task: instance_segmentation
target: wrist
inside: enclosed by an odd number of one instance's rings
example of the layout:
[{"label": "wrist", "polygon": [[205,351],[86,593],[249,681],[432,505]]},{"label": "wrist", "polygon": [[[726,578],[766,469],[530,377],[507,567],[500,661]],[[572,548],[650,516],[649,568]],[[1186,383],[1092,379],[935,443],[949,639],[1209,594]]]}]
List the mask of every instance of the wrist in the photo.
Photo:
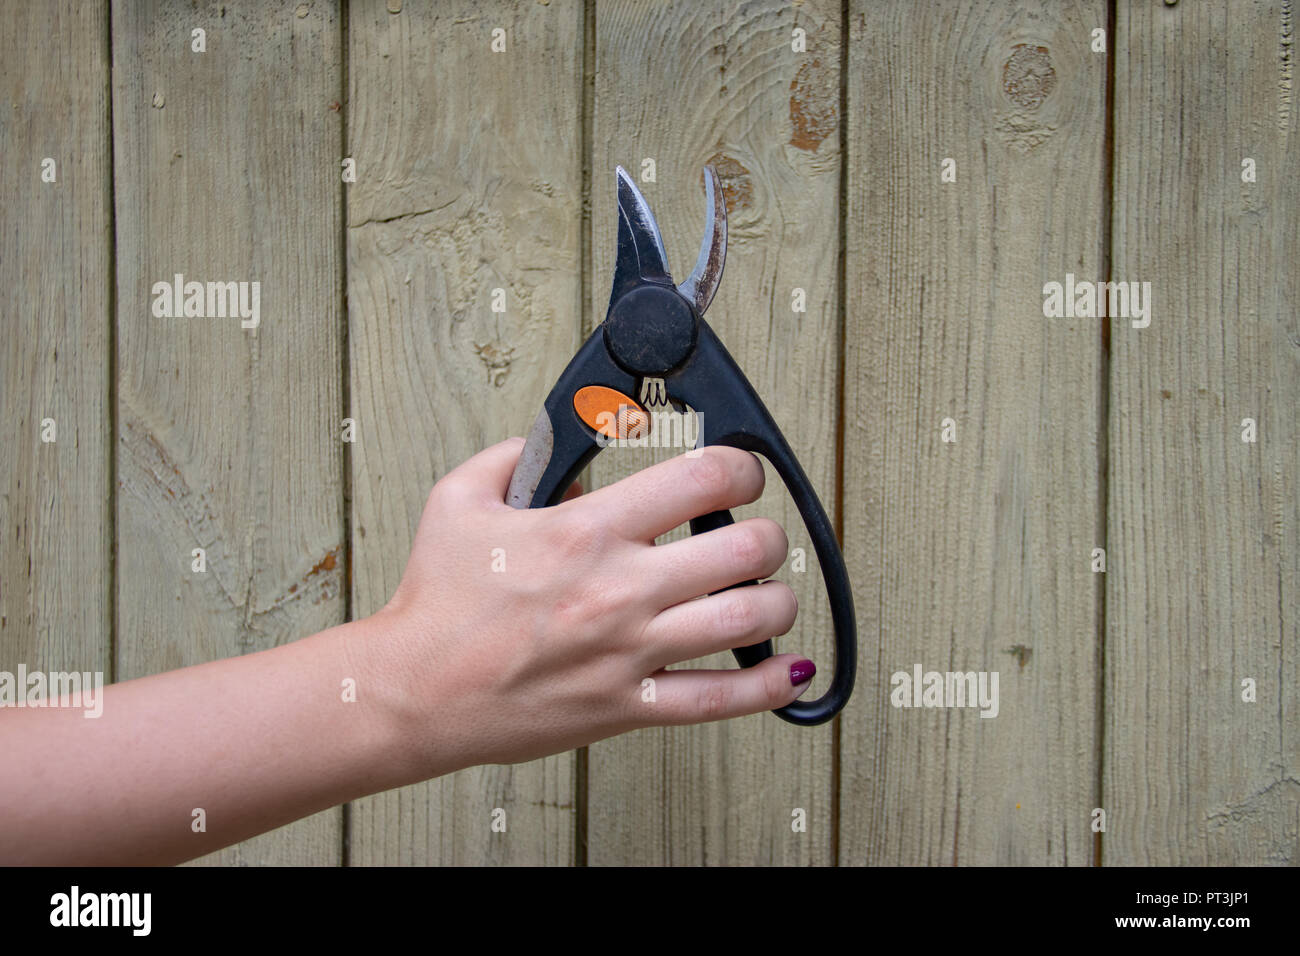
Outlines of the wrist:
[{"label": "wrist", "polygon": [[367,792],[375,792],[419,782],[448,773],[472,762],[459,760],[455,749],[456,739],[445,739],[436,732],[429,702],[443,697],[436,680],[418,660],[420,644],[428,638],[415,633],[407,615],[390,604],[368,617],[344,625],[343,644],[349,673],[355,676],[355,690],[360,717],[368,723],[366,737],[373,742],[372,771],[382,779]]}]

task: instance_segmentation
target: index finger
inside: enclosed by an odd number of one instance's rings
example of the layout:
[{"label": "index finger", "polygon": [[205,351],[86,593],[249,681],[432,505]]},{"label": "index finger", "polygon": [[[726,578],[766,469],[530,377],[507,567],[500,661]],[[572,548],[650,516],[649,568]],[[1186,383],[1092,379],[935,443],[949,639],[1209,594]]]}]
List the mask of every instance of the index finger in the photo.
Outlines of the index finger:
[{"label": "index finger", "polygon": [[754,502],[761,495],[765,482],[763,467],[754,453],[726,446],[708,446],[698,452],[688,453],[651,466],[613,484],[591,492],[561,507],[596,509],[623,538],[650,541],[699,515]]}]

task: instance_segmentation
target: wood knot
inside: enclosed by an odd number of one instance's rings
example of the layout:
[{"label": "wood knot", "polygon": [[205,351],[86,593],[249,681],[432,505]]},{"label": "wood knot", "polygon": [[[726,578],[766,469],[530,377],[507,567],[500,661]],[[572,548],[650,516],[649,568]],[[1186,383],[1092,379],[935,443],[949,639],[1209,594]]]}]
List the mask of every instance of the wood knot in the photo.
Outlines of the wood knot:
[{"label": "wood knot", "polygon": [[712,155],[707,162],[714,166],[720,180],[729,216],[740,210],[752,206],[754,197],[754,189],[750,170],[733,157],[719,151]]},{"label": "wood knot", "polygon": [[1005,652],[1015,658],[1019,665],[1020,670],[1024,670],[1032,655],[1032,647],[1021,644],[1016,644],[1006,649]]},{"label": "wood knot", "polygon": [[1003,66],[1002,81],[1003,90],[1019,108],[1036,111],[1056,86],[1057,78],[1047,47],[1024,44],[1018,44],[1012,48],[1012,53]]},{"label": "wood knot", "polygon": [[832,75],[824,69],[820,60],[815,58],[800,66],[790,86],[789,108],[792,130],[790,145],[814,153],[823,141],[837,130],[838,87]]},{"label": "wood knot", "polygon": [[498,342],[481,343],[474,344],[475,351],[487,370],[489,384],[497,388],[501,388],[509,374],[513,358],[514,348],[505,346]]}]

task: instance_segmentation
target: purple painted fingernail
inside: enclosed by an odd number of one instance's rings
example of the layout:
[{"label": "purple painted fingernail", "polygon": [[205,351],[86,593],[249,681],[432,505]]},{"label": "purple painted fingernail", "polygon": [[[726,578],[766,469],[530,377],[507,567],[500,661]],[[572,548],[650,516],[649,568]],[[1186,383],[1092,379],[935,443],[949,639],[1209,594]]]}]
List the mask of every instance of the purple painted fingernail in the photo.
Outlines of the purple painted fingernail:
[{"label": "purple painted fingernail", "polygon": [[804,683],[812,678],[816,673],[816,665],[810,660],[804,659],[798,661],[791,665],[790,670],[790,676],[792,685],[797,686]]}]

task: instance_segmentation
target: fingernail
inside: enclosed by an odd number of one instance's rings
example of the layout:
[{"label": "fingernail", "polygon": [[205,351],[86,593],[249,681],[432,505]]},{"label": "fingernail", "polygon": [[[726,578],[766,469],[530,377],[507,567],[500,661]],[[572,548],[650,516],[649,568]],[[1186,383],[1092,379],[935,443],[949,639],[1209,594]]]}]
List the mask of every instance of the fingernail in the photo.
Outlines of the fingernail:
[{"label": "fingernail", "polygon": [[797,686],[804,683],[812,678],[816,673],[816,665],[810,660],[804,659],[798,661],[791,665],[790,672],[790,678],[793,686]]}]

